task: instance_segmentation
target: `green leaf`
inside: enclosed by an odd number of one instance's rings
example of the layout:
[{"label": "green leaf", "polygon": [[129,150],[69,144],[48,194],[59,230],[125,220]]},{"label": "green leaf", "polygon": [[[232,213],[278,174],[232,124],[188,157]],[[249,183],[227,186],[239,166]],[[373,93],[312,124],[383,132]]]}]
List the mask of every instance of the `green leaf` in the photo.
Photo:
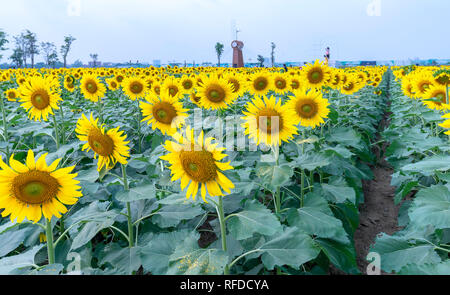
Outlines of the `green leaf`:
[{"label": "green leaf", "polygon": [[297,228],[293,227],[291,228],[287,228],[282,234],[274,236],[272,239],[265,243],[258,249],[262,251],[262,261],[265,267],[269,270],[273,270],[277,266],[287,265],[295,268],[299,268],[303,264],[317,257],[320,252],[320,248],[314,243],[310,236],[306,234]]},{"label": "green leaf", "polygon": [[256,172],[257,176],[261,178],[264,182],[265,186],[274,191],[277,187],[281,187],[287,183],[288,183],[294,172],[292,168],[288,165],[277,166],[267,163],[262,163],[256,167]]},{"label": "green leaf", "polygon": [[437,171],[444,172],[450,170],[450,156],[437,155],[437,156],[430,157],[418,162],[411,164],[406,165],[400,169],[403,171],[407,171],[420,173],[426,176],[430,176],[434,175]]},{"label": "green leaf", "polygon": [[115,196],[118,201],[125,202],[130,202],[140,200],[148,199],[152,199],[156,197],[156,189],[154,184],[145,184],[147,185],[137,186],[139,187],[130,188],[129,191],[122,191],[117,194]]},{"label": "green leaf", "polygon": [[421,265],[411,264],[404,267],[397,273],[400,275],[449,275],[450,273],[450,260],[446,260],[446,261],[436,264],[427,264]]},{"label": "green leaf", "polygon": [[35,230],[33,227],[29,226],[21,229],[16,229],[16,228],[12,230],[6,231],[4,233],[0,234],[0,257],[2,257],[8,254],[22,244],[29,235]]},{"label": "green leaf", "polygon": [[217,249],[203,249],[198,246],[198,241],[199,235],[195,233],[187,237],[182,244],[178,245],[174,253],[170,256],[169,263],[169,268],[167,274],[172,275],[222,275],[229,258],[224,251]]},{"label": "green leaf", "polygon": [[355,190],[351,187],[347,186],[347,185],[344,179],[340,178],[339,178],[332,181],[328,184],[324,183],[321,185],[323,190],[327,195],[331,197],[331,200],[337,203],[343,203],[347,200],[348,200],[353,203],[357,202],[356,201],[356,197]]},{"label": "green leaf", "polygon": [[178,232],[165,233],[159,234],[154,236],[146,246],[142,247],[140,254],[142,265],[145,270],[150,272],[154,275],[166,275],[169,265],[169,261],[170,257],[174,252],[177,246],[182,243],[189,235],[189,231],[176,231]]},{"label": "green leaf", "polygon": [[190,204],[185,205],[181,204],[173,204],[175,205],[170,205],[162,207],[162,209],[156,213],[152,219],[157,225],[163,228],[174,227],[178,225],[182,220],[189,220],[200,215],[204,213],[203,209],[198,206],[193,206]]},{"label": "green leaf", "polygon": [[114,224],[116,217],[120,214],[115,210],[107,211],[108,202],[101,203],[95,201],[88,206],[81,209],[65,220],[68,226],[77,223],[70,231],[70,235],[74,238],[71,247],[72,250],[78,249],[87,243],[100,231],[105,228],[107,228]]},{"label": "green leaf", "polygon": [[298,164],[301,169],[303,169],[311,171],[317,168],[326,166],[330,163],[328,158],[320,154],[315,153],[311,155],[309,154],[305,154],[298,157],[294,163]]},{"label": "green leaf", "polygon": [[407,238],[403,237],[389,236],[383,233],[380,237],[377,237],[376,242],[372,249],[369,251],[379,253],[381,256],[381,268],[385,271],[389,273],[393,271],[397,272],[401,270],[401,268],[409,264],[414,264],[421,265],[430,263],[432,264],[441,262],[439,255],[434,250],[434,246],[430,244],[418,242],[414,244],[414,240],[409,241]]},{"label": "green leaf", "polygon": [[[324,212],[320,207],[311,206],[306,203],[304,207],[297,209],[292,208],[289,212],[287,218],[289,224],[296,227],[309,234],[324,238],[330,238],[342,243],[348,244],[349,240],[343,226],[341,221],[333,216],[331,211]],[[316,195],[315,198],[322,198]]]},{"label": "green leaf", "polygon": [[334,128],[332,133],[328,135],[327,140],[327,141],[340,143],[346,146],[350,146],[356,148],[356,149],[360,149],[363,147],[361,143],[361,135],[359,134],[354,130],[350,128],[343,127]]},{"label": "green leaf", "polygon": [[271,236],[282,230],[281,224],[273,213],[263,205],[256,201],[250,201],[246,203],[243,211],[234,214],[228,221],[227,225],[230,232],[238,241],[252,237],[254,233],[259,233],[263,235]]},{"label": "green leaf", "polygon": [[441,185],[437,185],[432,187],[420,190],[417,194],[409,211],[409,216],[412,223],[420,225],[426,225],[431,224],[437,229],[450,228],[450,193],[448,187]]},{"label": "green leaf", "polygon": [[15,271],[24,268],[30,267],[35,264],[35,260],[34,260],[36,253],[45,245],[43,244],[34,247],[29,250],[18,255],[6,257],[0,260],[0,275],[6,275],[11,274]]},{"label": "green leaf", "polygon": [[327,239],[318,238],[316,241],[321,249],[329,259],[331,263],[340,269],[350,274],[356,274],[360,273],[356,261],[356,256],[355,249],[351,246],[339,243],[333,240]]},{"label": "green leaf", "polygon": [[127,248],[123,248],[116,243],[110,243],[104,247],[103,252],[105,255],[101,260],[99,264],[104,265],[108,263],[115,268],[118,273],[123,274],[132,274],[133,272],[138,270],[141,265],[140,254],[140,247]]},{"label": "green leaf", "polygon": [[419,183],[418,181],[412,181],[402,185],[401,190],[397,193],[396,194],[394,200],[395,204],[398,205],[406,196],[408,194],[412,191],[412,189],[416,187]]}]

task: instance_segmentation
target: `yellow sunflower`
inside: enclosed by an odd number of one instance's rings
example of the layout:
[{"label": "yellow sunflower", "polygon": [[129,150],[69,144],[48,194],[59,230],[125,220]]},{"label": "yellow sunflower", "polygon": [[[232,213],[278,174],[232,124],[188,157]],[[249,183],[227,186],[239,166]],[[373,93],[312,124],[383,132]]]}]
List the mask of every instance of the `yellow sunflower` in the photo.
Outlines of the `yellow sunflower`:
[{"label": "yellow sunflower", "polygon": [[431,85],[426,91],[423,97],[423,99],[436,99],[439,101],[424,100],[423,102],[427,107],[431,109],[442,110],[446,110],[450,108],[450,104],[447,104],[446,91],[446,87],[434,85]]},{"label": "yellow sunflower", "polygon": [[305,80],[311,87],[312,88],[320,88],[325,85],[326,81],[330,80],[330,72],[329,67],[318,60],[316,60],[314,64],[309,64],[304,67],[302,71],[302,76],[304,81]]},{"label": "yellow sunflower", "polygon": [[242,96],[246,90],[245,83],[243,82],[243,78],[236,74],[225,74],[223,77],[224,80],[233,85],[233,93],[238,97]]},{"label": "yellow sunflower", "polygon": [[37,76],[28,78],[19,88],[19,93],[21,106],[28,111],[28,116],[36,121],[43,119],[44,121],[48,121],[48,115],[53,114],[53,109],[58,109],[58,102],[62,100],[58,93],[58,86],[54,79],[40,77]]},{"label": "yellow sunflower", "polygon": [[47,153],[43,155],[36,161],[32,150],[29,150],[27,156],[25,165],[14,159],[14,155],[12,155],[9,161],[11,168],[0,159],[0,208],[5,209],[2,213],[3,218],[9,215],[12,223],[15,219],[20,224],[25,218],[35,223],[39,222],[43,214],[46,219],[51,220],[52,216],[59,218],[67,211],[66,205],[74,205],[82,195],[79,185],[79,181],[75,180],[76,174],[71,173],[75,166],[64,168],[56,169],[61,159],[56,160],[48,167],[46,160]]},{"label": "yellow sunflower", "polygon": [[236,98],[236,94],[233,91],[233,85],[227,81],[219,78],[215,75],[210,75],[212,76],[202,78],[202,82],[200,84],[197,88],[197,94],[200,98],[200,104],[203,108],[215,110],[220,109],[227,108],[229,105],[233,104]]},{"label": "yellow sunflower", "polygon": [[272,81],[271,77],[268,73],[262,72],[261,73],[253,74],[248,82],[247,89],[248,87],[249,92],[255,95],[266,95],[268,91],[272,89]]},{"label": "yellow sunflower", "polygon": [[91,74],[84,74],[81,80],[80,84],[81,91],[86,99],[96,102],[105,95],[106,91],[106,88],[104,84],[100,82],[100,80],[95,75]]},{"label": "yellow sunflower", "polygon": [[196,140],[194,136],[194,131],[188,126],[185,133],[186,137],[178,133],[174,134],[175,142],[167,140],[163,146],[170,153],[160,158],[169,162],[172,177],[171,181],[181,180],[181,189],[184,190],[187,186],[186,197],[188,198],[192,197],[195,201],[199,188],[200,190],[202,199],[207,202],[206,197],[207,193],[212,197],[225,195],[222,190],[229,194],[235,185],[221,172],[234,169],[229,162],[225,163],[219,162],[228,156],[222,152],[226,148],[217,148],[218,143],[212,144],[214,138],[210,137],[205,139],[203,130]]},{"label": "yellow sunflower", "polygon": [[16,101],[18,98],[18,93],[17,89],[9,89],[4,92],[4,94],[5,96],[8,101]]},{"label": "yellow sunflower", "polygon": [[177,131],[177,129],[184,125],[188,110],[183,108],[182,103],[176,98],[166,94],[161,96],[151,95],[146,96],[147,103],[141,103],[140,107],[143,115],[142,121],[147,121],[148,125],[152,124],[152,128],[154,131],[157,127],[163,134],[171,135]]},{"label": "yellow sunflower", "polygon": [[296,118],[300,121],[300,125],[304,127],[310,127],[314,128],[324,122],[324,118],[328,118],[327,117],[330,111],[328,108],[329,104],[328,100],[323,98],[322,93],[315,89],[308,91],[304,89],[296,90],[291,98],[286,104],[287,107],[294,110]]},{"label": "yellow sunflower", "polygon": [[111,129],[105,132],[104,125],[98,126],[98,119],[94,119],[91,112],[90,119],[88,119],[83,113],[77,123],[77,126],[75,131],[80,141],[87,142],[83,145],[82,150],[89,151],[91,148],[94,152],[94,160],[98,154],[99,157],[97,165],[98,172],[104,167],[111,170],[115,165],[118,162],[125,165],[129,156],[129,147],[126,145],[130,142],[125,140],[127,135],[122,135],[124,131],[119,131],[119,127]]},{"label": "yellow sunflower", "polygon": [[135,100],[144,97],[147,90],[147,86],[146,82],[143,78],[137,77],[128,77],[123,80],[122,85],[124,93],[132,100]]},{"label": "yellow sunflower", "polygon": [[169,77],[164,80],[164,81],[161,86],[160,90],[162,95],[166,95],[165,94],[169,95],[178,99],[179,98],[184,94],[184,92],[181,85],[179,80],[173,77]]},{"label": "yellow sunflower", "polygon": [[181,83],[183,93],[188,94],[190,94],[194,88],[196,82],[193,77],[187,75],[182,78],[181,77],[180,85]]},{"label": "yellow sunflower", "polygon": [[281,94],[283,94],[289,91],[289,80],[287,75],[285,74],[277,73],[272,76],[273,85],[273,89],[276,93]]},{"label": "yellow sunflower", "polygon": [[117,90],[120,86],[120,85],[115,78],[109,78],[111,79],[106,79],[107,84],[109,89],[115,91],[113,90]]},{"label": "yellow sunflower", "polygon": [[258,96],[246,105],[246,110],[242,113],[246,116],[241,118],[246,121],[242,125],[245,129],[245,134],[254,139],[257,144],[264,143],[271,146],[281,145],[282,141],[287,141],[297,133],[297,126],[299,122],[294,111],[290,108],[281,105],[281,100],[276,101],[276,97],[272,96],[270,98],[264,97],[264,99]]}]

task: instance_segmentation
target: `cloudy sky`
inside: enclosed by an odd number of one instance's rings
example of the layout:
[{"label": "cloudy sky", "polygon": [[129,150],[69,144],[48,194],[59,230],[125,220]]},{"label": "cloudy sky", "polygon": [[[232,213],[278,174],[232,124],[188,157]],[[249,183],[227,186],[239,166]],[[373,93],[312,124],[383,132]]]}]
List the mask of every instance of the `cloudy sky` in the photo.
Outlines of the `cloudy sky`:
[{"label": "cloudy sky", "polygon": [[[157,58],[164,62],[197,62],[216,61],[214,46],[217,41],[225,44],[224,61],[228,63],[231,59],[232,32],[234,25],[240,29],[239,38],[245,42],[244,61],[255,61],[258,54],[270,56],[270,42],[276,43],[276,57],[278,61],[303,61],[322,57],[326,46],[331,46],[332,59],[345,60],[404,60],[410,58],[449,58],[450,40],[447,35],[450,1],[446,0],[41,0],[0,0],[0,26],[10,37],[28,29],[36,33],[39,40],[53,42],[60,46],[65,35],[70,34],[77,38],[69,58],[69,64],[77,58],[87,63],[90,53],[98,53],[99,60],[109,62],[138,61],[151,62]],[[5,56],[10,56],[11,52],[5,52]]]}]

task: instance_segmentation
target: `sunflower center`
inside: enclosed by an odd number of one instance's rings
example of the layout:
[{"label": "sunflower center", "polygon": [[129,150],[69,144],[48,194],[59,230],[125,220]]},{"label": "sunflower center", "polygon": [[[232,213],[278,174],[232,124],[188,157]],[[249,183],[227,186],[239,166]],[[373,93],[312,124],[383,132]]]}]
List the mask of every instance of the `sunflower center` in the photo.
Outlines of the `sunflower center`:
[{"label": "sunflower center", "polygon": [[102,134],[100,130],[96,128],[91,129],[91,130],[88,135],[88,141],[91,148],[98,154],[102,156],[107,157],[112,155],[114,151],[114,143],[112,139],[107,135],[106,134]]},{"label": "sunflower center", "polygon": [[160,93],[160,87],[157,87],[157,85],[154,89],[155,93],[159,95]]},{"label": "sunflower center", "polygon": [[218,85],[213,85],[208,89],[207,93],[207,97],[209,101],[216,103],[219,103],[225,100],[225,92],[223,88]]},{"label": "sunflower center", "polygon": [[40,110],[44,109],[49,106],[50,102],[50,98],[48,92],[45,90],[39,90],[32,94],[31,98],[31,102],[35,108],[39,109]]},{"label": "sunflower center", "polygon": [[258,113],[257,120],[257,125],[260,130],[267,134],[279,133],[279,131],[283,129],[283,121],[282,117],[276,110],[272,109],[263,109]]},{"label": "sunflower center", "polygon": [[309,119],[314,117],[318,112],[318,106],[316,102],[311,99],[304,99],[298,101],[295,109],[297,113],[301,118],[305,119]]},{"label": "sunflower center", "polygon": [[311,70],[309,77],[309,81],[312,83],[318,83],[322,81],[323,77],[322,71],[320,69],[316,69],[312,71]]},{"label": "sunflower center", "polygon": [[112,88],[116,88],[117,87],[117,83],[113,81],[112,83],[111,81],[111,86]]},{"label": "sunflower center", "polygon": [[172,104],[162,101],[164,102],[160,102],[153,106],[153,115],[156,120],[162,123],[167,124],[171,124],[174,118],[177,116],[177,112],[175,108]]},{"label": "sunflower center", "polygon": [[88,92],[92,94],[96,93],[98,89],[97,84],[93,81],[88,81],[86,84],[86,88]]},{"label": "sunflower center", "polygon": [[268,80],[264,77],[258,77],[254,82],[254,88],[259,91],[263,90],[267,87],[268,83]]},{"label": "sunflower center", "polygon": [[293,89],[298,89],[300,85],[298,81],[292,81],[292,84],[291,85]]},{"label": "sunflower center", "polygon": [[189,80],[183,82],[183,86],[186,90],[190,89],[193,85],[193,83]]},{"label": "sunflower center", "polygon": [[132,82],[134,83],[131,83],[130,87],[130,91],[134,94],[138,94],[142,92],[144,87],[143,86],[141,83],[137,82]]},{"label": "sunflower center", "polygon": [[57,180],[53,177],[47,172],[41,171],[33,170],[25,173],[20,174],[13,179],[12,186],[12,192],[16,199],[28,204],[41,204],[54,198],[58,192],[60,186]]},{"label": "sunflower center", "polygon": [[343,88],[348,91],[352,90],[354,87],[354,83],[351,82],[349,83],[345,86]]},{"label": "sunflower center", "polygon": [[202,183],[207,182],[213,180],[217,177],[217,168],[212,153],[204,150],[202,151],[181,151],[180,156],[181,163],[185,172],[189,175],[192,180]]},{"label": "sunflower center", "polygon": [[8,96],[10,99],[14,99],[15,97],[15,93],[14,92],[10,92],[8,95]]},{"label": "sunflower center", "polygon": [[178,89],[175,87],[169,87],[169,93],[171,96],[175,96],[178,92]]},{"label": "sunflower center", "polygon": [[283,80],[278,80],[276,83],[276,87],[280,89],[282,89],[286,87],[286,82]]}]

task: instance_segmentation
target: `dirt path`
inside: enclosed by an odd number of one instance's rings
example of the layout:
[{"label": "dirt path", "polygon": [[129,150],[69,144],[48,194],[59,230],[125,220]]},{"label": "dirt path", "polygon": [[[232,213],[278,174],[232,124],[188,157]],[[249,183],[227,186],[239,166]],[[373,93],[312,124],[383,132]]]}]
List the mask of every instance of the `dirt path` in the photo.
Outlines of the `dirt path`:
[{"label": "dirt path", "polygon": [[[390,184],[393,171],[385,160],[383,155],[388,144],[384,143],[381,148],[375,147],[373,151],[377,156],[377,163],[372,169],[374,176],[373,180],[364,182],[363,186],[365,202],[359,207],[360,213],[360,224],[354,236],[358,267],[363,274],[366,274],[367,264],[366,257],[369,252],[370,247],[374,242],[377,235],[383,232],[388,234],[392,234],[399,230],[398,223],[398,212],[401,205],[395,206],[394,201],[395,187],[392,187]],[[380,131],[384,129],[389,123],[387,112],[380,124]],[[378,134],[377,141],[381,138]]]}]

